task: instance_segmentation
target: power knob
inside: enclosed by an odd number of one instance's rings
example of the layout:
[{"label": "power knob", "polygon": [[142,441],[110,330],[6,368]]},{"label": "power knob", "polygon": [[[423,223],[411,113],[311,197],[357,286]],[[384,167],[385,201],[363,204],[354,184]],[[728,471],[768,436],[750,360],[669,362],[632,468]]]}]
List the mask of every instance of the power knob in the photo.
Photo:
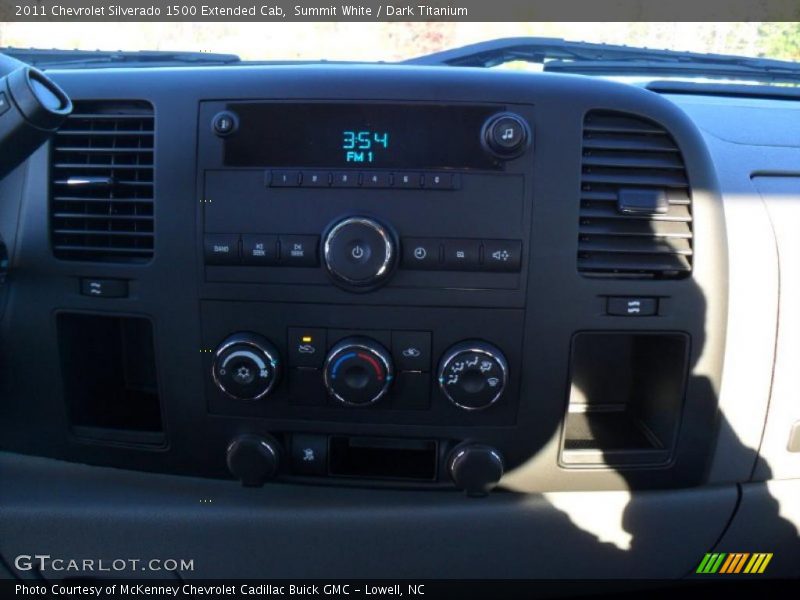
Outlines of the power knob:
[{"label": "power knob", "polygon": [[281,366],[278,351],[272,343],[262,336],[247,332],[242,332],[230,336],[220,344],[215,353],[212,369],[212,377],[218,388],[230,397],[241,400],[256,400],[267,396],[275,387],[280,377]]},{"label": "power knob", "polygon": [[438,381],[441,392],[456,406],[465,410],[479,410],[487,408],[499,400],[505,390],[508,380],[508,364],[503,354],[497,347],[482,341],[466,341],[451,347],[444,355],[439,365]]},{"label": "power knob", "polygon": [[333,281],[340,286],[351,291],[368,291],[381,285],[387,281],[393,270],[397,261],[397,244],[396,237],[388,227],[369,217],[356,216],[347,218],[334,224],[324,236],[323,249],[324,264]]}]

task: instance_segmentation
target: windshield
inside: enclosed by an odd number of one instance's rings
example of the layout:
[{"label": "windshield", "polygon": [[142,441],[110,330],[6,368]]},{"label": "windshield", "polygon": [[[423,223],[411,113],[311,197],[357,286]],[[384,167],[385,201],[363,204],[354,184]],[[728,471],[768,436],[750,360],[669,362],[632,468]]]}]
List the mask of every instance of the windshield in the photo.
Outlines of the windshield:
[{"label": "windshield", "polygon": [[800,23],[512,23],[423,22],[395,23],[156,23],[80,23],[0,22],[0,47],[121,51],[158,50],[237,54],[242,60],[260,60],[399,61],[496,38],[517,37],[554,37],[568,40],[674,50],[800,61]]}]

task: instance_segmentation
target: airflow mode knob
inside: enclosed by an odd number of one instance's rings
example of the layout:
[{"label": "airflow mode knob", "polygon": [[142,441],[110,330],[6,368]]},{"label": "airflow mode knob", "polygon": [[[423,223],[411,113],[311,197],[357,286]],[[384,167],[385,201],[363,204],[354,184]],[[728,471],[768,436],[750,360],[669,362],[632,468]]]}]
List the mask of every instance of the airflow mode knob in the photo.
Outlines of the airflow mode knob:
[{"label": "airflow mode knob", "polygon": [[492,345],[482,341],[468,341],[453,346],[444,355],[439,367],[438,380],[440,390],[454,405],[465,410],[479,410],[487,408],[499,400],[505,389],[508,378],[508,367],[505,357],[499,349]]}]

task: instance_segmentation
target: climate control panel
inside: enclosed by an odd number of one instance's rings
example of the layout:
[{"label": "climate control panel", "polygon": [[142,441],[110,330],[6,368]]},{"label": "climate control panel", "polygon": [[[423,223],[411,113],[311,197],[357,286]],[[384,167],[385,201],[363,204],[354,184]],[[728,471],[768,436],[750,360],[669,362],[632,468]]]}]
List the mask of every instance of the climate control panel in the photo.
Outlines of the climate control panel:
[{"label": "climate control panel", "polygon": [[[323,387],[329,397],[345,406],[362,407],[375,404],[387,395],[395,380],[395,360],[393,352],[397,355],[403,381],[425,376],[430,367],[430,332],[391,332],[392,350],[367,335],[349,336],[335,343],[327,352],[323,362],[313,358],[327,334],[319,329],[292,328],[289,333],[289,364],[294,366],[295,378],[316,379],[320,364]],[[471,340],[458,343],[447,350],[438,362],[437,381],[443,396],[460,409],[471,411],[489,408],[501,398],[508,382],[509,370],[507,362],[500,348],[481,340]],[[258,400],[266,398],[280,380],[283,361],[274,345],[260,334],[241,331],[226,338],[215,351],[211,377],[219,390],[236,400]],[[411,387],[409,405],[427,406],[428,389]],[[373,332],[385,337],[388,332]]]},{"label": "climate control panel", "polygon": [[520,369],[521,311],[504,309],[439,308],[340,306],[333,310],[325,306],[305,304],[210,301],[202,303],[205,352],[200,353],[206,364],[208,409],[211,414],[331,423],[374,423],[382,435],[386,424],[478,427],[514,424],[517,412]]}]

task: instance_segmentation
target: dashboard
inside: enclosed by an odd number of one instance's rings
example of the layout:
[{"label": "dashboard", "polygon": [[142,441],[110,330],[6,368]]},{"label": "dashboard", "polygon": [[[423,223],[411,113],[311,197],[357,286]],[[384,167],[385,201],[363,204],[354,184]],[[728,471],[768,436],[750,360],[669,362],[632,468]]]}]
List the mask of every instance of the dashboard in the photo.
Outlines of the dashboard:
[{"label": "dashboard", "polygon": [[[379,521],[407,544],[422,543],[424,528],[451,532],[482,519],[464,535],[512,551],[486,560],[449,546],[452,576],[543,576],[525,557],[542,552],[605,500],[628,509],[617,521],[637,538],[626,561],[605,546],[587,547],[583,535],[566,538],[564,551],[584,545],[596,568],[613,575],[683,542],[698,552],[767,538],[791,545],[794,512],[758,539],[754,521],[737,522],[732,515],[798,496],[800,412],[792,401],[795,375],[778,367],[797,353],[795,340],[778,336],[778,309],[794,295],[792,224],[800,216],[790,199],[798,193],[797,102],[663,93],[594,78],[454,68],[318,65],[51,72],[76,106],[53,140],[0,184],[3,238],[9,255],[0,350],[0,439],[7,476],[97,491],[112,484],[146,506],[173,505],[170,487],[196,486],[223,500],[214,535],[229,544],[247,523],[235,509],[242,506],[265,535],[298,536],[329,515],[320,554],[341,536],[363,536]],[[354,548],[316,563],[315,574],[432,574],[435,554],[455,539],[447,532],[439,545],[383,568]],[[695,557],[672,554],[642,572],[661,577],[688,573]],[[273,568],[292,574],[300,543],[292,543]],[[790,553],[776,551],[775,568],[794,569]],[[18,545],[19,534],[7,519],[3,539]],[[6,504],[24,515],[24,502],[11,491]],[[234,569],[251,574],[258,561],[242,560]],[[133,516],[126,526],[158,536]]]}]

